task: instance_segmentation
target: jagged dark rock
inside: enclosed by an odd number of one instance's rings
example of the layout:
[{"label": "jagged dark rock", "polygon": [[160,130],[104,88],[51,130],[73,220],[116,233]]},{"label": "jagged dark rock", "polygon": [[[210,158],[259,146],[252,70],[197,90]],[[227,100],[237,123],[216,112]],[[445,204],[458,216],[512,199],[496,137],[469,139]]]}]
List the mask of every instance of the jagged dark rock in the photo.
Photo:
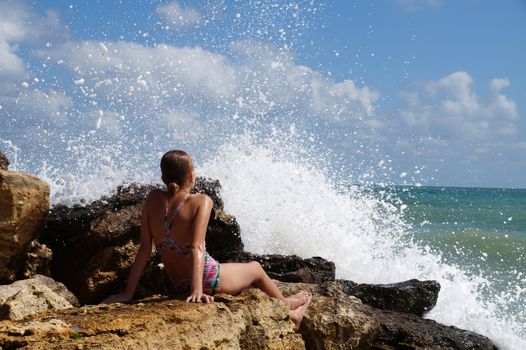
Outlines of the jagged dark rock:
[{"label": "jagged dark rock", "polygon": [[241,262],[258,261],[271,278],[277,280],[284,282],[321,283],[328,281],[334,281],[335,277],[335,263],[319,257],[315,257],[303,259],[295,255],[288,256],[272,254],[266,255],[260,255],[244,252],[235,257],[232,261]]},{"label": "jagged dark rock", "polygon": [[314,297],[300,329],[307,349],[344,349],[409,350],[435,349],[440,350],[497,350],[496,346],[487,337],[465,330],[445,325],[410,314],[381,310],[362,303],[357,297],[347,295],[344,291],[341,284],[336,282],[328,282],[321,284],[279,283],[280,289],[286,294],[292,294],[302,290],[308,290],[313,293]]},{"label": "jagged dark rock", "polygon": [[421,316],[433,308],[436,304],[441,285],[436,281],[421,281],[414,279],[406,281],[390,284],[358,284],[354,282],[345,280],[337,280],[343,287],[344,292],[357,297],[363,302],[376,308],[414,314]]},{"label": "jagged dark rock", "polygon": [[392,350],[405,349],[446,349],[469,350],[496,350],[498,349],[489,338],[482,335],[455,327],[444,325],[432,320],[424,319],[414,315],[391,311],[372,309],[372,316],[380,323],[380,330],[373,343],[372,349]]},{"label": "jagged dark rock", "polygon": [[[96,303],[109,294],[117,292],[125,282],[139,243],[140,234],[141,208],[149,192],[158,187],[150,185],[131,184],[119,187],[113,196],[102,198],[85,207],[78,206],[71,208],[57,206],[50,211],[41,241],[51,246],[55,255],[51,267],[54,278],[66,284],[70,290],[77,295],[81,303]],[[219,182],[198,177],[195,189],[195,193],[205,193],[213,199],[214,204],[209,223],[206,242],[209,253],[221,262],[238,255],[243,249],[239,226],[234,218],[223,211],[223,202],[219,196],[220,188]]]}]

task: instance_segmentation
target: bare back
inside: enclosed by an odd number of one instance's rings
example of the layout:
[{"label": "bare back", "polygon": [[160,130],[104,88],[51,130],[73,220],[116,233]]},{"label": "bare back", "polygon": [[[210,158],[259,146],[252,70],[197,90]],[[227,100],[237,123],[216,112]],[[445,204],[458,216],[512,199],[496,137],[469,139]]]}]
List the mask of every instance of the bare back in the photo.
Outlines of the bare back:
[{"label": "bare back", "polygon": [[[205,195],[197,194],[191,195],[181,192],[173,196],[161,190],[153,190],[150,194],[145,204],[145,209],[144,213],[148,216],[148,225],[153,241],[156,246],[160,246],[165,238],[165,228],[164,224],[166,209],[168,207],[167,220],[171,226],[169,230],[169,236],[180,243],[185,246],[189,246],[195,243],[195,232],[196,220],[204,220],[196,215],[204,202],[212,200]],[[190,278],[192,269],[191,260],[184,256],[172,250],[163,250],[161,256],[162,261],[168,274],[176,280],[185,279]],[[176,209],[184,200],[184,203],[176,214]],[[208,223],[208,216],[206,219],[205,230]]]}]

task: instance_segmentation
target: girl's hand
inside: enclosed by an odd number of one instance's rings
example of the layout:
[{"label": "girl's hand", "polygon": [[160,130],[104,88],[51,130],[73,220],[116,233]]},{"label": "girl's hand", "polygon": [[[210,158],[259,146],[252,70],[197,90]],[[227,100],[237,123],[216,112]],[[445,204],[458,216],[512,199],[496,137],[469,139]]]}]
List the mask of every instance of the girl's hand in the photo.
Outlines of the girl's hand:
[{"label": "girl's hand", "polygon": [[213,301],[215,301],[214,300],[213,296],[208,295],[201,292],[192,292],[192,293],[186,300],[187,304],[189,302],[195,302],[200,303],[204,301],[204,302],[209,303]]},{"label": "girl's hand", "polygon": [[120,293],[112,295],[105,299],[100,303],[104,304],[119,303],[124,303],[129,302],[132,298],[127,294],[123,292]]}]

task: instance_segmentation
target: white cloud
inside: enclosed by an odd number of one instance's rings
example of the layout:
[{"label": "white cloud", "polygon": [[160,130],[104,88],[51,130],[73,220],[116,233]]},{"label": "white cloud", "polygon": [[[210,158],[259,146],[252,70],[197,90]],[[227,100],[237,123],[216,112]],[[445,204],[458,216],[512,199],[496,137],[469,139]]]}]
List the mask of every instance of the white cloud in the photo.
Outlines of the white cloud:
[{"label": "white cloud", "polygon": [[374,104],[380,94],[367,87],[357,87],[352,80],[337,82],[308,67],[296,64],[291,52],[272,45],[266,45],[256,42],[237,42],[230,47],[237,60],[199,48],[177,47],[165,44],[154,47],[148,47],[128,42],[69,42],[60,47],[43,50],[38,54],[43,58],[50,58],[49,62],[60,62],[75,74],[71,89],[76,89],[88,99],[111,110],[127,104],[128,109],[151,109],[163,113],[175,107],[180,108],[192,103],[197,111],[209,113],[208,117],[213,118],[215,114],[240,114],[264,116],[273,113],[281,113],[283,117],[290,115],[305,117],[311,116],[334,121],[349,121],[364,116],[373,116]]},{"label": "white cloud", "polygon": [[60,24],[56,12],[48,11],[44,15],[40,15],[20,1],[0,1],[0,104],[2,111],[2,122],[7,124],[2,126],[2,131],[9,132],[8,124],[19,127],[25,122],[31,127],[35,128],[40,127],[40,122],[56,126],[64,126],[67,122],[67,110],[72,104],[71,99],[64,94],[51,89],[40,89],[36,88],[38,80],[34,73],[27,68],[26,57],[22,56],[23,51],[31,53],[34,49],[47,44],[51,45],[55,42],[65,40],[68,36],[68,30]]},{"label": "white cloud", "polygon": [[82,79],[86,94],[94,93],[98,90],[112,91],[114,97],[139,96],[145,97],[154,96],[161,98],[164,93],[170,96],[191,93],[196,95],[213,99],[223,98],[232,93],[234,76],[235,71],[224,56],[218,55],[200,48],[177,47],[169,45],[159,45],[152,48],[129,42],[106,42],[89,41],[80,43],[70,42],[56,49],[40,51],[40,57],[50,57],[55,61],[64,61],[64,65],[76,74],[76,81]]},{"label": "white cloud", "polygon": [[[0,103],[11,119],[7,135],[25,134],[36,138],[25,143],[39,145],[45,135],[48,146],[59,145],[70,137],[81,137],[135,144],[138,137],[148,139],[152,148],[156,142],[163,145],[167,142],[192,142],[196,145],[223,141],[227,137],[252,125],[265,127],[293,123],[299,128],[308,128],[319,123],[320,127],[346,126],[382,129],[384,123],[374,118],[374,109],[379,93],[367,86],[358,86],[351,80],[337,81],[311,68],[297,63],[293,52],[287,48],[255,41],[233,42],[224,55],[196,47],[178,47],[166,44],[147,46],[131,42],[117,41],[76,41],[66,36],[61,42],[54,40],[45,45],[52,38],[33,33],[30,27],[8,30],[9,38],[17,38],[18,42],[9,42],[8,52],[26,69],[25,57],[16,55],[16,46],[34,42],[37,49],[32,51],[33,58],[41,59],[44,73],[52,75],[53,84],[63,92],[51,90],[48,85],[34,81],[36,64],[19,74],[15,90],[6,98],[0,95]],[[41,16],[28,12],[35,24],[50,21],[50,31],[57,23],[52,14]],[[27,81],[27,88],[21,88],[21,81]],[[25,21],[15,21],[19,25]]]},{"label": "white cloud", "polygon": [[401,115],[406,126],[410,128],[414,133],[423,136],[436,136],[448,139],[488,139],[505,136],[513,136],[518,134],[518,112],[515,102],[500,91],[511,84],[508,79],[493,79],[489,85],[489,92],[485,98],[480,98],[473,88],[473,78],[466,72],[461,71],[450,74],[436,81],[427,82],[422,84],[422,90],[402,94],[408,105],[401,110]]},{"label": "white cloud", "polygon": [[62,93],[51,90],[52,91],[47,92],[36,89],[22,93],[16,97],[15,104],[18,114],[18,122],[31,121],[33,122],[28,124],[36,124],[35,121],[47,121],[54,127],[66,127],[68,120],[68,114],[69,110],[73,105],[72,99],[68,96]]},{"label": "white cloud", "polygon": [[17,57],[15,49],[10,46],[8,42],[0,40],[0,77],[13,76],[22,76],[25,71],[24,64],[21,58]]},{"label": "white cloud", "polygon": [[479,108],[478,98],[476,94],[472,91],[471,87],[473,80],[468,73],[462,71],[460,72],[456,72],[442,78],[435,82],[428,82],[425,86],[426,91],[431,95],[435,96],[444,93],[447,97],[441,101],[444,111],[445,112],[451,114],[460,114],[471,113],[475,111]]},{"label": "white cloud", "polygon": [[374,112],[374,104],[380,93],[367,87],[357,87],[351,79],[337,82],[306,66],[296,64],[292,52],[281,48],[256,42],[241,41],[235,43],[232,47],[240,57],[243,63],[239,67],[238,79],[243,85],[253,87],[247,92],[239,91],[240,95],[244,100],[249,102],[252,107],[257,106],[257,112],[285,107],[289,111],[295,111],[319,118],[336,121],[352,121],[365,115],[370,117]]},{"label": "white cloud", "polygon": [[514,121],[518,120],[518,110],[515,102],[510,99],[505,95],[501,94],[501,90],[511,85],[509,79],[496,78],[491,81],[490,86],[490,102],[488,107],[491,114],[497,116]]},{"label": "white cloud", "polygon": [[158,6],[156,9],[156,14],[163,18],[166,24],[172,27],[179,28],[177,27],[195,26],[200,25],[203,20],[202,16],[196,9],[189,7],[182,7],[179,1],[175,0],[167,4]]},{"label": "white cloud", "polygon": [[40,43],[44,40],[50,40],[55,37],[62,37],[67,36],[67,31],[60,24],[56,13],[52,11],[48,11],[44,17],[39,15],[29,8],[22,1],[15,1],[5,0],[0,2],[0,78],[20,78],[25,72],[23,60],[18,54],[18,50],[21,43]]},{"label": "white cloud", "polygon": [[440,6],[442,4],[442,0],[394,0],[401,6],[402,6],[409,11],[415,11],[420,10],[425,8],[434,7]]}]

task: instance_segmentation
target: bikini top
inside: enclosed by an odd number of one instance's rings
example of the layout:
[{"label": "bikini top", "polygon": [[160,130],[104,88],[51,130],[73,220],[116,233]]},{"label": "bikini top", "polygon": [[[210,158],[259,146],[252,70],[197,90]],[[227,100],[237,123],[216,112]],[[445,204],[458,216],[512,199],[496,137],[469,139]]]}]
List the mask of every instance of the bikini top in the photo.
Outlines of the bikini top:
[{"label": "bikini top", "polygon": [[180,242],[171,236],[170,231],[180,210],[187,199],[189,195],[187,194],[181,203],[177,207],[174,213],[171,217],[172,221],[168,224],[168,201],[165,206],[164,227],[164,236],[162,242],[156,246],[157,252],[161,253],[166,249],[170,249],[176,252],[181,254],[186,257],[190,258],[192,250],[190,245],[184,245]]}]

